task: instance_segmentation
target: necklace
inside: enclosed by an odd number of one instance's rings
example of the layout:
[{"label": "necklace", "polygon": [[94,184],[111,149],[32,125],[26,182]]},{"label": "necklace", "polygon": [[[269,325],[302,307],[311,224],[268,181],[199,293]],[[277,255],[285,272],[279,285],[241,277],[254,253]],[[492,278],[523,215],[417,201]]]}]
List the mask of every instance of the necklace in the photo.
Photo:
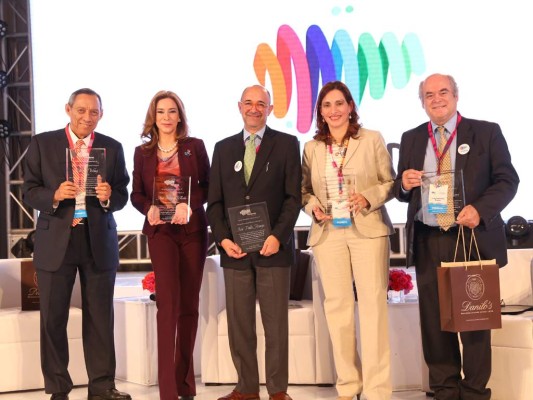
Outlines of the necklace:
[{"label": "necklace", "polygon": [[173,154],[167,157],[160,157],[158,156],[159,159],[163,162],[167,162],[173,158],[177,153],[173,153]]},{"label": "necklace", "polygon": [[169,153],[174,150],[177,146],[178,145],[178,141],[176,139],[176,142],[169,148],[162,148],[159,142],[158,143],[157,145],[159,150],[164,153]]}]

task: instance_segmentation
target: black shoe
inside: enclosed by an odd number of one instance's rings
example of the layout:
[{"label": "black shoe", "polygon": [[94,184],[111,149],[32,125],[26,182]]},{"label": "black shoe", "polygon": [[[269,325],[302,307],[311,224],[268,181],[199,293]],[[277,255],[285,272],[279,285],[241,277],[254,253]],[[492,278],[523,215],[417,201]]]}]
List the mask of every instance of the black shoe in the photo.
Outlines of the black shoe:
[{"label": "black shoe", "polygon": [[113,389],[108,389],[98,394],[93,394],[89,393],[88,398],[88,400],[131,400],[131,396],[128,394],[123,392],[119,392],[116,388],[111,388]]},{"label": "black shoe", "polygon": [[185,396],[180,396],[179,399],[182,400],[194,400],[194,397],[196,397],[192,395],[189,395]]},{"label": "black shoe", "polygon": [[51,395],[50,400],[69,400],[68,393],[65,393],[61,392],[59,393],[55,393]]}]

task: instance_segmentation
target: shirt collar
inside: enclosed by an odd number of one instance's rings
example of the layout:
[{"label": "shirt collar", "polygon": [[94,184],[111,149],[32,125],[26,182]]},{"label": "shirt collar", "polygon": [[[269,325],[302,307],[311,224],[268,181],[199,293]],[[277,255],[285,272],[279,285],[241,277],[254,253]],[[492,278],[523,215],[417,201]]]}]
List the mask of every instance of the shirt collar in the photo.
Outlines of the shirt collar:
[{"label": "shirt collar", "polygon": [[[263,128],[256,132],[255,131],[256,139],[256,140],[258,139],[261,141],[264,134],[266,130],[266,126],[263,127]],[[250,136],[252,134],[245,129],[243,129],[243,136],[244,142],[246,142]]]},{"label": "shirt collar", "polygon": [[[450,134],[455,130],[458,116],[457,112],[452,116],[453,117],[449,120],[443,125],[448,133],[449,134]],[[432,120],[431,122],[433,131],[434,133],[435,131],[439,125],[435,124]]]},{"label": "shirt collar", "polygon": [[[74,145],[75,146],[77,141],[80,139],[74,133],[71,128],[70,124],[69,122],[68,128],[69,134]],[[92,134],[88,134],[85,138],[81,139],[83,140],[86,147],[88,147],[89,146]]]}]

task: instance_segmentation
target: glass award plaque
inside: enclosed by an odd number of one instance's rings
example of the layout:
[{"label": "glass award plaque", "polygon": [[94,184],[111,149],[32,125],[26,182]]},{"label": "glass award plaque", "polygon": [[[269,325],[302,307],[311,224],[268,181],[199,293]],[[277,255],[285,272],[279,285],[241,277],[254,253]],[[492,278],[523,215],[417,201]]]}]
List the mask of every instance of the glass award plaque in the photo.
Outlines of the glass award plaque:
[{"label": "glass award plaque", "polygon": [[85,191],[85,196],[96,196],[97,176],[100,175],[102,179],[102,183],[106,181],[106,148],[90,148],[92,149],[83,148],[79,150],[74,148],[66,148],[66,172],[67,180],[74,182],[77,186],[83,186]]},{"label": "glass award plaque", "polygon": [[161,220],[167,222],[171,221],[179,204],[184,206],[182,207],[187,207],[187,222],[189,222],[190,194],[191,186],[191,176],[182,176],[166,175],[164,176],[156,176],[154,180],[153,205],[157,206],[159,210]]},{"label": "glass award plaque", "polygon": [[453,220],[465,205],[464,183],[462,170],[455,171],[450,170],[440,172],[440,174],[436,172],[425,172],[422,177],[422,183],[421,188],[423,219],[427,221],[440,215],[446,214],[450,211],[453,211]]},{"label": "glass award plaque", "polygon": [[249,253],[261,250],[265,241],[270,234],[270,221],[266,202],[261,202],[230,208],[228,209],[230,224],[234,242],[239,245],[243,252]]},{"label": "glass award plaque", "polygon": [[336,227],[347,227],[352,225],[352,215],[350,209],[349,196],[355,192],[355,174],[344,174],[342,178],[336,176],[326,177],[322,177],[321,190],[323,191],[321,198],[326,199],[325,214],[332,217],[332,224]]}]

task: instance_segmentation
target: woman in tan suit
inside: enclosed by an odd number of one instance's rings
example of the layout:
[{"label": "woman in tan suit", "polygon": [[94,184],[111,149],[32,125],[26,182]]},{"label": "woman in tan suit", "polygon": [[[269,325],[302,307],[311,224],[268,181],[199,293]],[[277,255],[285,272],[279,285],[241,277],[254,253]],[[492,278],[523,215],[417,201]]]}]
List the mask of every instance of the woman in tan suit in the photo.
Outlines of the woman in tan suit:
[{"label": "woman in tan suit", "polygon": [[[337,377],[338,400],[349,400],[363,392],[368,400],[383,400],[391,398],[389,332],[388,327],[387,300],[389,254],[389,235],[393,233],[393,228],[384,205],[392,196],[391,191],[395,174],[383,138],[379,132],[361,128],[354,100],[347,86],[340,81],[326,83],[319,94],[316,107],[317,132],[313,140],[305,144],[302,169],[303,173],[302,190],[304,211],[313,218],[307,245],[312,247],[325,295],[325,312],[332,343]],[[353,281],[357,288],[362,360],[357,353]]]}]

